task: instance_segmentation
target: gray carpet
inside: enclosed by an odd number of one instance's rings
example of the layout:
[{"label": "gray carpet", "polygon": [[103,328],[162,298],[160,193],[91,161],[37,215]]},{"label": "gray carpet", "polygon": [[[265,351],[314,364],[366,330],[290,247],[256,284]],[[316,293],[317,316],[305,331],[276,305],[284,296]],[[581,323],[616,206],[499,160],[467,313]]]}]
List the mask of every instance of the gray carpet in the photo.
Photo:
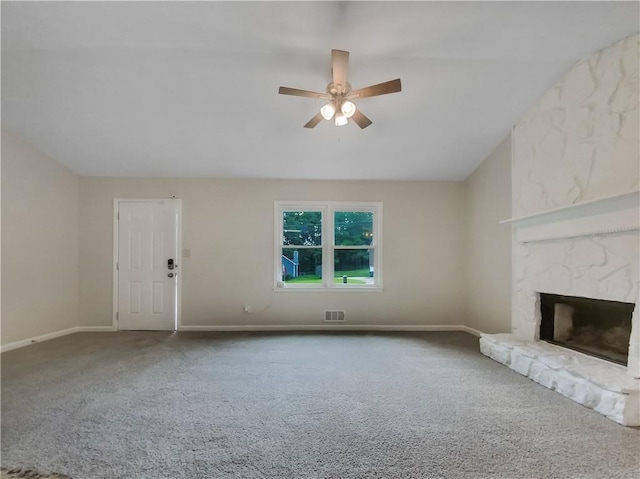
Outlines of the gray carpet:
[{"label": "gray carpet", "polygon": [[159,333],[79,333],[2,354],[2,466],[68,474],[75,479],[106,478],[395,478],[640,478],[640,430],[623,427],[519,375],[478,353],[478,339],[465,333],[349,334],[267,334]]}]

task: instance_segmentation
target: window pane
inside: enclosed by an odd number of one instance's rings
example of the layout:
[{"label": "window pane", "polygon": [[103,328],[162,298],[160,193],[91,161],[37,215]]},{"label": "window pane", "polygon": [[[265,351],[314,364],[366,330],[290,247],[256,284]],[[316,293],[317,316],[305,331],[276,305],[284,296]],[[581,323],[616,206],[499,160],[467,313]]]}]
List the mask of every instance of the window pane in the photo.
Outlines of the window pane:
[{"label": "window pane", "polygon": [[334,255],[334,282],[344,284],[345,278],[346,277],[347,284],[374,284],[374,269],[373,265],[374,253],[374,249],[360,250],[335,250]]},{"label": "window pane", "polygon": [[295,245],[318,246],[322,245],[322,213],[319,211],[285,211],[283,214],[283,245]]},{"label": "window pane", "polygon": [[371,245],[373,238],[373,212],[336,212],[334,217],[335,227],[335,246],[356,246]]},{"label": "window pane", "polygon": [[299,249],[291,248],[282,248],[282,277],[284,282],[288,284],[305,283],[322,283],[322,248]]}]

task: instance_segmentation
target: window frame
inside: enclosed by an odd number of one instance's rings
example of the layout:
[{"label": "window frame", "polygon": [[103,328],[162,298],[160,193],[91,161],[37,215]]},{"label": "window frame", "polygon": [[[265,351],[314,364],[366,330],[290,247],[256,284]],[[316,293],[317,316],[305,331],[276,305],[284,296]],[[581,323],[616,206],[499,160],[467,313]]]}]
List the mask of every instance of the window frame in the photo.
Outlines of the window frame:
[{"label": "window frame", "polygon": [[[320,292],[318,291],[379,292],[383,291],[382,280],[383,276],[382,259],[382,202],[347,202],[325,201],[284,201],[276,200],[274,204],[274,291]],[[322,283],[313,283],[287,284],[282,279],[282,249],[299,246],[284,245],[283,213],[287,211],[306,211],[321,212],[322,222],[322,241],[320,246],[322,253]],[[334,284],[334,255],[336,250],[358,250],[360,249],[373,249],[374,284]],[[372,227],[373,239],[371,245],[351,246],[345,246],[335,245],[335,212],[373,212],[373,223]],[[318,246],[300,246],[301,249],[318,248]]]}]

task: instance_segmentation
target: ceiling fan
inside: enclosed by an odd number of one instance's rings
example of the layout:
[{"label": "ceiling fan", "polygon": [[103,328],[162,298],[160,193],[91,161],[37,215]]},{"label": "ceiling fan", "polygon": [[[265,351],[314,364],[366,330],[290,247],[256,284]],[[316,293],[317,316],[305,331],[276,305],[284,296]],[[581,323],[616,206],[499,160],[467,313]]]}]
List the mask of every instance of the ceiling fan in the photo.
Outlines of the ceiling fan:
[{"label": "ceiling fan", "polygon": [[401,91],[401,80],[397,79],[355,90],[351,90],[351,86],[347,79],[349,52],[340,50],[332,50],[332,81],[326,86],[326,93],[317,92],[285,87],[279,87],[279,94],[323,99],[328,101],[313,118],[304,125],[305,128],[314,128],[322,119],[329,120],[333,118],[336,126],[342,126],[347,124],[350,118],[363,130],[373,122],[360,111],[351,100],[393,93]]}]

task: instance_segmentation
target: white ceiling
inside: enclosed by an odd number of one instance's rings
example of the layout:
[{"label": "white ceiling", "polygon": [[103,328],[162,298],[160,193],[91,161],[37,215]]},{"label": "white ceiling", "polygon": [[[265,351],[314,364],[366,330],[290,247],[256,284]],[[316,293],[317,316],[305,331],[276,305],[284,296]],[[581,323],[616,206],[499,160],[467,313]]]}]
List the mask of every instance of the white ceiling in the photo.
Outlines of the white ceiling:
[{"label": "white ceiling", "polygon": [[[639,2],[631,2],[153,2],[2,2],[2,124],[81,175],[101,176],[460,180],[466,178],[506,135],[525,111],[579,59],[639,30]],[[322,107],[322,100],[277,95],[279,85],[323,92],[330,79],[330,49],[351,51],[349,79],[354,89],[401,77],[403,92],[359,101],[357,105],[374,123],[363,131],[353,124],[338,128],[325,121],[312,130],[301,127]]]}]

